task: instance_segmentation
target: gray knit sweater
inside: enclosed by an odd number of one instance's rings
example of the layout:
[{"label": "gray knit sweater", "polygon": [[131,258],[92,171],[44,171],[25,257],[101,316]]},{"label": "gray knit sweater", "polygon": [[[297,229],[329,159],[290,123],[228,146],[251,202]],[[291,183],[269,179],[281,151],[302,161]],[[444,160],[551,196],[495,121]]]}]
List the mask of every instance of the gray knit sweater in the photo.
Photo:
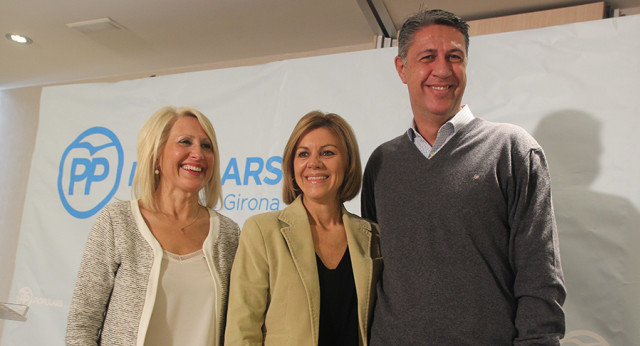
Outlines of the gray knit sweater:
[{"label": "gray knit sweater", "polygon": [[464,127],[431,159],[427,160],[404,134],[380,146],[371,156],[365,170],[362,198],[362,215],[379,223],[381,231],[381,246],[384,263],[383,275],[378,287],[378,298],[372,330],[371,345],[466,345],[557,344],[564,331],[564,316],[562,306],[566,295],[560,262],[558,240],[551,199],[550,180],[543,151],[531,136],[518,126],[493,123],[476,118]]},{"label": "gray knit sweater", "polygon": [[[95,345],[99,343],[107,345],[143,345],[155,298],[163,250],[144,223],[136,201],[120,201],[108,205],[99,214],[89,236],[81,263],[68,317],[66,340],[67,345]],[[203,246],[203,251],[216,285],[216,304],[217,308],[215,332],[218,339],[215,345],[221,345],[225,326],[228,295],[229,275],[238,242],[239,228],[234,221],[210,209],[210,232]]]}]

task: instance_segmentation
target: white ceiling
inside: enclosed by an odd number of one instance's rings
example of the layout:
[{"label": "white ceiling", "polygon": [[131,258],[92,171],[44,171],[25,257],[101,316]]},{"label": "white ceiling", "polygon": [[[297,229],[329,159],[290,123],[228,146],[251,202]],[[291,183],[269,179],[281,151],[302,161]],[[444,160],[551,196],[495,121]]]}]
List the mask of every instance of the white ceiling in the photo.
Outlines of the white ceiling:
[{"label": "white ceiling", "polygon": [[[150,75],[178,69],[205,67],[225,62],[228,66],[260,57],[326,51],[363,49],[373,46],[374,29],[370,26],[358,2],[363,0],[58,0],[0,0],[0,90],[29,86],[43,85],[138,74]],[[384,4],[395,26],[399,26],[406,17],[422,7],[447,9],[468,20],[485,18],[588,3],[593,1],[563,0],[372,0]],[[69,28],[66,24],[92,20],[102,18],[110,18],[125,28],[86,33]],[[31,45],[19,45],[4,38],[5,33],[20,33],[34,39]],[[613,8],[630,8],[640,6],[640,0],[612,0],[607,2]]]}]

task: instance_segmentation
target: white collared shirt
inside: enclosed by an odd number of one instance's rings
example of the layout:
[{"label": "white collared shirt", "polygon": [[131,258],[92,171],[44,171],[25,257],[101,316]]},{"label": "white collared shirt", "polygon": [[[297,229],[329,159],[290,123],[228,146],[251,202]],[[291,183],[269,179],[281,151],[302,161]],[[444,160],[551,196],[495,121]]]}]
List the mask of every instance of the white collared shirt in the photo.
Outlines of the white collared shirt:
[{"label": "white collared shirt", "polygon": [[416,146],[421,153],[428,159],[432,158],[453,136],[455,133],[475,118],[467,104],[463,108],[444,124],[442,125],[438,131],[435,143],[432,147],[420,134],[416,129],[415,120],[412,120],[412,126],[406,131],[409,138]]}]

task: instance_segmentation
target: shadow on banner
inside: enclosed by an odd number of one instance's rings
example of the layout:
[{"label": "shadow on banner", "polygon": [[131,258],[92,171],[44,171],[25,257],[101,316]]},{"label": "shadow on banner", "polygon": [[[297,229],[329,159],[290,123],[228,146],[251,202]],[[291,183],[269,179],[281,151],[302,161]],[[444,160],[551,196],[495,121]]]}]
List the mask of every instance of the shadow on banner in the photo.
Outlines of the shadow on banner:
[{"label": "shadow on banner", "polygon": [[[593,190],[592,185],[600,173],[599,159],[603,152],[601,133],[602,123],[592,116],[582,111],[568,110],[552,113],[541,120],[534,135],[544,149],[547,158],[552,179],[553,197],[561,248],[561,257],[568,293],[565,305],[567,333],[562,345],[637,345],[640,339],[640,253],[634,248],[640,244],[640,215],[632,203],[623,197]],[[626,155],[638,148],[615,148],[619,156],[635,159]],[[616,182],[620,184],[630,184],[633,182]]]}]

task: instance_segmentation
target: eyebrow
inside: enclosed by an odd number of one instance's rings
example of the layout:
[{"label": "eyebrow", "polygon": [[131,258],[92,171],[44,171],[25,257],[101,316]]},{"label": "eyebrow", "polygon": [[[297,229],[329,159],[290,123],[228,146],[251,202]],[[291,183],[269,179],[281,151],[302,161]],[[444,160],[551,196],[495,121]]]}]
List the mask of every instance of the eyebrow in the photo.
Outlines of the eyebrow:
[{"label": "eyebrow", "polygon": [[177,138],[180,139],[184,139],[186,138],[191,139],[198,138],[202,141],[206,141],[211,143],[212,141],[208,136],[200,137],[189,134],[184,134],[182,135],[178,135]]},{"label": "eyebrow", "polygon": [[[428,48],[418,52],[418,55],[425,53],[437,53],[438,51],[438,49],[432,48]],[[456,52],[465,53],[465,51],[459,48],[453,48],[451,49],[446,51],[447,54],[449,54],[453,52]]]},{"label": "eyebrow", "polygon": [[[338,148],[338,146],[333,144],[326,144],[321,146],[320,145],[320,149],[323,149],[327,147],[333,147]],[[296,150],[303,149],[309,149],[307,148],[309,147],[300,145],[298,146],[297,146]]]}]

